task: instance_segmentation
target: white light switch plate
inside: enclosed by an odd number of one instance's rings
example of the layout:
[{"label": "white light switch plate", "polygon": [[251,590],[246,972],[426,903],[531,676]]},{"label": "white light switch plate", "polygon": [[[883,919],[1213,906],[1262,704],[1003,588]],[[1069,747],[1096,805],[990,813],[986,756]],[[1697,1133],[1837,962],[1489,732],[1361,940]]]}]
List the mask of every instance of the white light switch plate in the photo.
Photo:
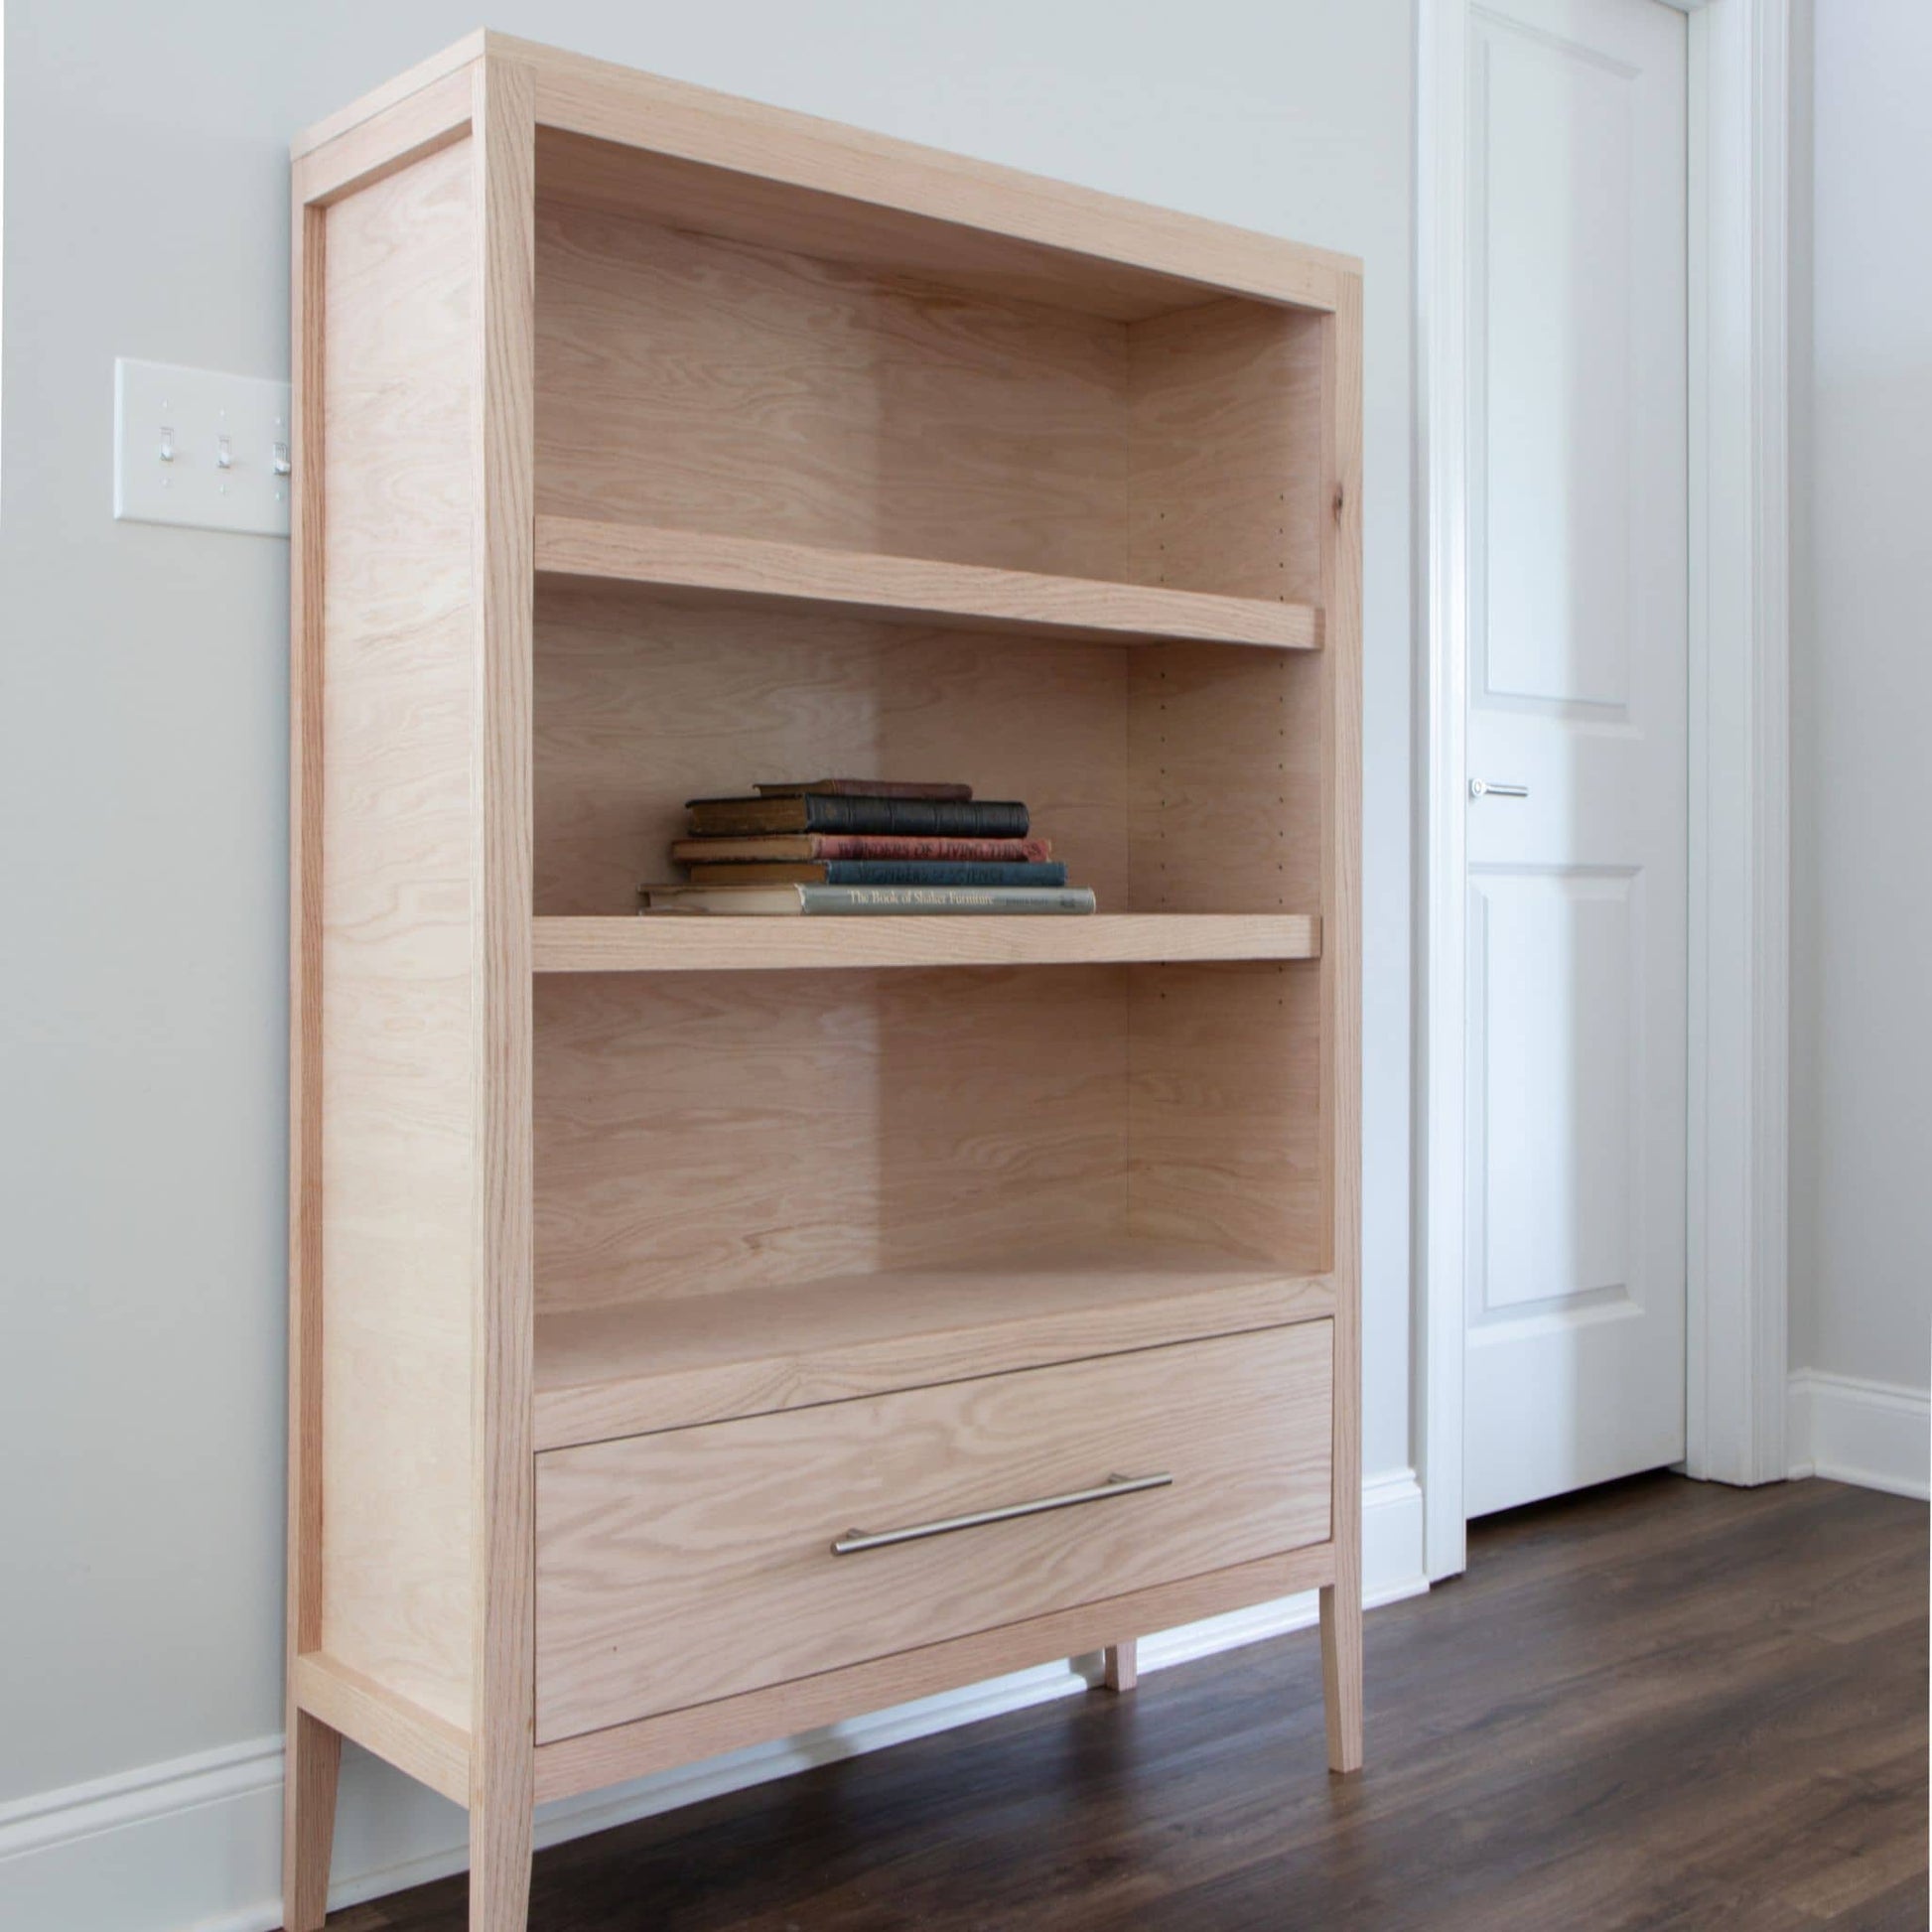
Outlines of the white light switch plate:
[{"label": "white light switch plate", "polygon": [[290,447],[290,386],[273,380],[123,358],[116,358],[115,518],[283,536],[289,535],[290,476],[277,473],[277,461],[287,464]]}]

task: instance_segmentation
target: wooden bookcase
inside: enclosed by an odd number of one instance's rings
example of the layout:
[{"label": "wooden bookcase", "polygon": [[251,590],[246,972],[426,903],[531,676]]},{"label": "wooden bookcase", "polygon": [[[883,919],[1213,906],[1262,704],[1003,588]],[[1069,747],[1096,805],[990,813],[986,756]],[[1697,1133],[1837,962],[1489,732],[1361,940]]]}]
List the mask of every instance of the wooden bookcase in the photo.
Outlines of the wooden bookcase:
[{"label": "wooden bookcase", "polygon": [[[470,1809],[474,1927],[524,1924],[533,1803],[1023,1666],[1105,1648],[1109,1684],[1128,1686],[1139,1633],[1318,1587],[1331,1766],[1359,1764],[1358,947],[1360,277],[1356,262],[483,34],[318,127],[295,147],[290,1660],[286,1912],[293,1932],[322,1923],[341,1737],[354,1738]],[[1103,910],[1088,918],[637,919],[687,795],[831,770],[971,779],[984,795],[1022,797]],[[1093,1490],[1091,1500],[841,1556],[833,1539]]]}]

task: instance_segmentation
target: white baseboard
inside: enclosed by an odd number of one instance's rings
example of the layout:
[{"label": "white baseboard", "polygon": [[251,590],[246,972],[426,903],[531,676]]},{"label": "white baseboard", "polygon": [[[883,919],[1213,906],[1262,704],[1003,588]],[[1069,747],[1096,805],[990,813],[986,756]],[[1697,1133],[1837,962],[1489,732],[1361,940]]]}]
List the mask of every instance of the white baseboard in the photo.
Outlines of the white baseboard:
[{"label": "white baseboard", "polygon": [[1921,1499],[1932,1495],[1932,1397],[1925,1391],[1805,1369],[1790,1375],[1787,1397],[1787,1444],[1792,1478],[1815,1475]]},{"label": "white baseboard", "polygon": [[[16,1932],[268,1932],[282,1923],[278,1901],[282,1741],[276,1734],[0,1805],[0,1925]],[[535,1840],[545,1846],[824,1763],[1088,1689],[1098,1676],[1097,1657],[1030,1670],[540,1809]],[[345,1755],[331,1894],[333,1909],[462,1870],[467,1861],[463,1812],[352,1746]],[[1424,1592],[1422,1495],[1411,1469],[1371,1477],[1364,1485],[1364,1599],[1371,1606]],[[1315,1618],[1311,1592],[1144,1638],[1139,1667],[1152,1671],[1304,1627]]]}]

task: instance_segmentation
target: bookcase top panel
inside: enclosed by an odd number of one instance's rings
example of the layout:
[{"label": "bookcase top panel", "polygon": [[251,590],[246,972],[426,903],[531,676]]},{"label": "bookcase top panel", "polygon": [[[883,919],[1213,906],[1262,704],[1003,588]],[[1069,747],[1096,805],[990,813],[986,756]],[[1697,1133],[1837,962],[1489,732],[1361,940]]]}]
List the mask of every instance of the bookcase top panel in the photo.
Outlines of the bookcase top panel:
[{"label": "bookcase top panel", "polygon": [[292,146],[298,158],[318,152],[369,119],[479,60],[511,62],[531,71],[538,135],[538,192],[554,199],[1000,294],[1134,321],[1233,295],[1321,311],[1335,307],[1340,278],[1361,272],[1354,258],[1153,207],[492,33],[477,33],[307,131]]}]

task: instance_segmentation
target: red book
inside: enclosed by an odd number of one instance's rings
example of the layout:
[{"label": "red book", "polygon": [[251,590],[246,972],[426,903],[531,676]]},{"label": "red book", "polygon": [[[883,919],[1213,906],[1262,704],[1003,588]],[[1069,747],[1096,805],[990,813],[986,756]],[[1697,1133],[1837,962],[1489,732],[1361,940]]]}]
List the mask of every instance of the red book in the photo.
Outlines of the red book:
[{"label": "red book", "polygon": [[669,856],[682,863],[835,861],[920,861],[986,863],[1043,863],[1051,857],[1051,841],[1041,837],[1007,838],[802,833],[759,836],[718,836],[682,839],[672,845]]}]

